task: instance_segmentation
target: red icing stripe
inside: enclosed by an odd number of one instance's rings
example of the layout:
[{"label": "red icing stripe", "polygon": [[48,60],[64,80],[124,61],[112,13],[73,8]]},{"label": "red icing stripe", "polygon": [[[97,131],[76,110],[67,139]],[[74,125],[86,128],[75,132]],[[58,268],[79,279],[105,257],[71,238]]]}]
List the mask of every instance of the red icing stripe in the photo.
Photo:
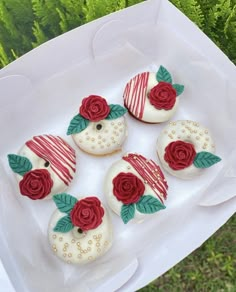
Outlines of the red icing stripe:
[{"label": "red icing stripe", "polygon": [[146,158],[141,155],[137,154],[127,154],[129,155],[123,157],[123,161],[124,160],[131,164],[132,166],[139,174],[148,184],[150,186],[161,201],[163,203],[164,201],[167,197],[167,192],[168,186],[163,173],[162,172],[160,168],[155,162],[151,160],[147,160]]},{"label": "red icing stripe", "polygon": [[124,101],[125,105],[131,112],[133,114],[137,117],[141,119],[143,116],[146,97],[147,93],[147,89],[149,76],[149,72],[145,72],[135,76],[135,77],[131,79],[129,83],[126,85],[124,93]]},{"label": "red icing stripe", "polygon": [[67,185],[74,178],[70,173],[69,168],[75,173],[75,167],[76,163],[75,156],[75,152],[73,148],[62,139],[58,136],[46,135],[41,136],[36,136],[31,140],[26,142],[26,145],[38,156],[46,161],[50,162],[51,169],[55,172],[60,179]]}]

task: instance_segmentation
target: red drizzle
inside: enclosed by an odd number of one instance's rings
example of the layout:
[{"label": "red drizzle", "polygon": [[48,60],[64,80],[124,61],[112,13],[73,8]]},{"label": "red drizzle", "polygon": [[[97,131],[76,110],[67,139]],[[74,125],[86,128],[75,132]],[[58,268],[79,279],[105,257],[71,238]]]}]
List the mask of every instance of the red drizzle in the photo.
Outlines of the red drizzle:
[{"label": "red drizzle", "polygon": [[63,182],[67,185],[74,178],[70,173],[69,168],[75,173],[75,168],[76,162],[75,157],[75,153],[74,149],[61,138],[58,136],[46,135],[41,136],[34,136],[32,140],[26,142],[26,145],[38,156],[46,161],[50,163],[51,168]]},{"label": "red drizzle", "polygon": [[123,157],[123,161],[124,160],[131,164],[132,166],[139,174],[148,184],[152,189],[161,201],[163,203],[164,201],[167,197],[167,192],[168,186],[164,176],[160,168],[155,162],[151,160],[147,160],[146,158],[141,155],[137,154],[127,154],[129,155]]},{"label": "red drizzle", "polygon": [[125,88],[124,95],[124,101],[125,105],[133,115],[141,119],[143,117],[145,102],[147,95],[147,89],[149,76],[149,72],[145,72],[137,75],[133,78],[127,84]]}]

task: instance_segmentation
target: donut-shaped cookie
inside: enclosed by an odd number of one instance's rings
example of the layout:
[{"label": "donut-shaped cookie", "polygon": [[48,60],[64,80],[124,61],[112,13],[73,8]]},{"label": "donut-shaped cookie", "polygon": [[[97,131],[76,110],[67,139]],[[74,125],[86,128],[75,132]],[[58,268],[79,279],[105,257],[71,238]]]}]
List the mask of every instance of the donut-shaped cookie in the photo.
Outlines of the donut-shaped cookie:
[{"label": "donut-shaped cookie", "polygon": [[38,136],[35,136],[24,144],[17,155],[13,154],[8,154],[8,161],[11,168],[16,174],[16,178],[19,184],[20,193],[25,196],[33,200],[37,200],[46,198],[50,198],[55,194],[65,191],[73,179],[76,169],[76,159],[75,150],[65,141],[60,136],[46,135],[42,135]]},{"label": "donut-shaped cookie", "polygon": [[120,105],[114,104],[108,105],[105,99],[99,96],[91,95],[83,99],[78,113],[71,121],[67,131],[67,135],[72,135],[73,140],[80,149],[90,154],[97,155],[103,155],[110,154],[119,150],[121,150],[123,142],[124,142],[127,136],[127,127],[124,115],[126,113],[126,109]]},{"label": "donut-shaped cookie", "polygon": [[210,136],[209,130],[202,126],[197,122],[186,120],[179,120],[181,121],[170,122],[168,126],[163,129],[157,140],[156,150],[161,163],[164,169],[171,174],[179,178],[186,179],[190,179],[199,175],[203,172],[203,169],[211,166],[221,160],[218,156],[214,155],[215,151],[215,145],[211,135]]},{"label": "donut-shaped cookie", "polygon": [[132,220],[139,221],[144,219],[145,214],[151,214],[163,209],[165,209],[164,202],[167,197],[167,193],[168,185],[160,168],[154,161],[147,159],[141,155],[133,153],[129,153],[113,164],[108,171],[105,180],[104,186],[106,198],[111,209],[120,216],[125,224]]},{"label": "donut-shaped cookie", "polygon": [[112,226],[108,214],[106,210],[97,197],[89,197],[78,199],[66,193],[55,195],[53,198],[58,208],[53,214],[49,223],[48,231],[48,235],[50,246],[55,255],[65,262],[73,264],[85,264],[93,261],[107,252],[112,244]]},{"label": "donut-shaped cookie", "polygon": [[183,91],[185,86],[178,84],[173,84],[171,74],[161,65],[157,73],[148,72],[144,72],[137,75],[130,80],[127,84],[125,88],[123,96],[124,100],[124,106],[128,109],[129,113],[139,120],[144,122],[151,123],[159,123],[164,122],[168,120],[173,116],[177,109],[179,100],[178,101],[178,97]]}]

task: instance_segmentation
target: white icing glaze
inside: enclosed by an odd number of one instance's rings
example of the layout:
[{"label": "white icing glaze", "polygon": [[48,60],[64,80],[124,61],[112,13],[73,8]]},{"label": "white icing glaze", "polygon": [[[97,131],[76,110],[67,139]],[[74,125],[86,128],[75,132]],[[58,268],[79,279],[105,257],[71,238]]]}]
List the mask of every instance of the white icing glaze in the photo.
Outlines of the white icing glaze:
[{"label": "white icing glaze", "polygon": [[[116,214],[120,216],[120,214],[123,203],[116,198],[113,193],[113,180],[119,173],[123,172],[127,173],[131,173],[135,175],[140,179],[142,180],[145,186],[145,190],[144,195],[150,195],[153,197],[158,199],[157,196],[153,190],[148,183],[144,181],[144,180],[134,168],[131,164],[126,161],[122,159],[113,164],[109,169],[106,175],[104,182],[104,193],[106,197],[109,206]],[[145,218],[145,214],[140,213],[136,208],[134,217],[132,220],[137,223],[141,223],[144,219]]]},{"label": "white icing glaze", "polygon": [[105,212],[103,217],[102,222],[96,229],[90,230],[81,234],[77,232],[78,228],[76,227],[72,230],[66,233],[54,232],[53,229],[56,225],[57,221],[65,215],[58,210],[54,212],[50,220],[48,230],[48,235],[50,246],[55,255],[65,262],[75,264],[85,264],[93,261],[107,252],[110,248],[112,244],[112,240],[113,232],[112,225],[108,213],[103,206]]},{"label": "white icing glaze", "polygon": [[[133,104],[132,102],[132,106],[127,106],[126,101],[125,104],[126,106],[131,113],[131,114],[142,121],[150,123],[159,123],[164,122],[170,119],[175,113],[177,109],[179,101],[179,97],[176,97],[176,101],[174,106],[171,110],[166,110],[162,109],[160,110],[154,107],[150,102],[148,96],[151,89],[159,83],[156,79],[156,73],[149,73],[148,81],[146,89],[144,109],[142,118],[139,118],[137,112],[135,112],[136,108],[132,108]],[[132,94],[134,89],[134,84],[131,84],[131,88],[129,96],[131,97]],[[140,74],[139,74],[132,78],[138,78],[136,77],[140,75]],[[132,79],[129,81],[130,83]]]},{"label": "white icing glaze", "polygon": [[[123,144],[128,134],[126,122],[124,116],[123,116],[113,120],[107,120],[105,119],[98,122],[89,122],[89,123],[86,129],[79,133],[73,134],[72,137],[78,147],[84,151],[91,154],[98,155],[104,155],[112,153],[116,151],[121,150]],[[102,128],[99,130],[97,129],[97,125],[102,125]]]},{"label": "white icing glaze", "polygon": [[193,164],[186,168],[181,170],[173,170],[164,159],[165,149],[169,143],[179,140],[186,142],[192,143],[194,146],[196,152],[205,151],[215,153],[215,148],[213,140],[210,134],[208,129],[205,128],[198,123],[193,121],[185,120],[178,120],[180,121],[170,122],[168,126],[163,129],[159,136],[157,140],[156,150],[161,163],[164,169],[171,174],[179,178],[184,179],[190,179],[199,175],[204,171],[204,169],[196,168]]},{"label": "white icing glaze", "polygon": [[[60,177],[51,169],[51,164],[47,167],[45,167],[45,165],[46,159],[41,158],[36,154],[25,144],[24,144],[22,148],[20,150],[18,154],[19,155],[25,157],[29,159],[32,165],[32,170],[39,169],[46,169],[50,174],[53,184],[50,194],[46,197],[43,199],[51,199],[53,195],[60,193],[65,191],[68,187]],[[75,173],[71,168],[61,161],[61,162],[68,170],[72,178],[74,177]],[[66,162],[70,165],[75,168],[76,164],[76,162],[75,157],[72,164],[64,155],[65,162]],[[16,174],[17,181],[20,182],[23,178],[23,176]],[[43,136],[35,136],[38,137],[45,137],[46,139],[46,135],[41,135]],[[64,140],[63,140],[66,145],[69,145]],[[53,155],[53,151],[51,151],[52,156]],[[58,137],[54,136],[52,137],[56,138]]]}]

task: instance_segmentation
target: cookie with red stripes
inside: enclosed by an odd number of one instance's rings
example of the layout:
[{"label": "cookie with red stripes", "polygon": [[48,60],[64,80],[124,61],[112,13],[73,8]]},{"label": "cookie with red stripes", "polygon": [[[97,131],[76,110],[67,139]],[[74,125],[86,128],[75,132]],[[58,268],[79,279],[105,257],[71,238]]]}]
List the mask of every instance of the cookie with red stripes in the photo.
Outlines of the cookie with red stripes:
[{"label": "cookie with red stripes", "polygon": [[178,106],[179,100],[178,96],[184,91],[184,86],[180,84],[173,83],[172,77],[168,70],[161,65],[157,73],[148,72],[144,72],[136,75],[126,84],[123,96],[124,100],[124,104],[130,113],[132,115],[139,120],[144,122],[151,123],[159,123],[164,122],[168,120],[174,115],[176,111]]},{"label": "cookie with red stripes", "polygon": [[154,161],[150,160],[139,154],[134,153],[130,153],[122,157],[122,159],[114,163],[110,168],[107,173],[104,186],[105,188],[104,192],[110,208],[121,217],[124,223],[126,224],[131,220],[139,221],[143,219],[146,214],[152,214],[166,208],[165,207],[164,203],[167,197],[167,193],[168,187],[167,182],[159,166]]},{"label": "cookie with red stripes", "polygon": [[42,135],[38,136],[35,136],[30,140],[26,142],[20,150],[18,154],[9,154],[8,159],[9,165],[16,174],[16,177],[19,184],[19,189],[21,194],[33,200],[38,200],[46,198],[50,198],[55,194],[65,191],[71,182],[75,174],[76,168],[76,157],[75,150],[65,141],[60,136],[46,135]]},{"label": "cookie with red stripes", "polygon": [[106,100],[103,97],[95,95],[90,95],[82,100],[78,113],[71,120],[67,131],[67,135],[71,135],[76,145],[82,150],[92,155],[101,156],[113,153],[122,149],[122,146],[128,134],[126,121],[124,116],[127,111],[125,108],[117,104],[108,104]]}]

